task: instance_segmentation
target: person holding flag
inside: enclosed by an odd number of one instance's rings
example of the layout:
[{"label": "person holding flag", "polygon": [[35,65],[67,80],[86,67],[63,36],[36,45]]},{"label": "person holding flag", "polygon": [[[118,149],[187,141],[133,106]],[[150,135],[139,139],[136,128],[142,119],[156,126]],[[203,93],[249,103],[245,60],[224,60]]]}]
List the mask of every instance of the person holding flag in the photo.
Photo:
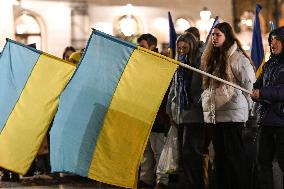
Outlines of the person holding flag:
[{"label": "person holding flag", "polygon": [[[249,115],[249,111],[252,105],[252,101],[249,94],[204,75],[202,86],[204,90],[202,94],[202,102],[204,117],[204,121],[213,128],[213,144],[215,153],[214,162],[214,181],[217,189],[247,189],[251,186],[249,176],[251,170],[242,137],[242,132]],[[230,24],[223,22],[215,25],[210,39],[202,56],[202,61],[201,66],[204,71],[215,76],[240,86],[248,91],[252,90],[252,85],[255,80],[255,73],[250,59],[243,49]]]},{"label": "person holding flag", "polygon": [[[165,132],[169,124],[169,119],[166,113],[166,98],[165,96],[161,104],[152,128],[151,133],[148,140],[141,163],[140,170],[140,179],[138,184],[138,188],[146,188],[151,186],[155,183],[155,189],[160,189],[165,188],[168,184],[169,179],[168,174],[157,172],[157,165],[159,161],[165,142]],[[158,53],[157,42],[157,38],[151,34],[147,33],[148,34],[143,34],[136,40],[139,46]]]},{"label": "person holding flag", "polygon": [[259,150],[258,161],[259,170],[258,175],[257,188],[266,189],[274,189],[273,178],[272,163],[275,153],[282,173],[284,172],[284,94],[284,44],[284,25],[270,32],[268,40],[271,54],[269,60],[265,63],[261,74],[253,85],[254,89],[251,96],[255,101],[259,102],[259,106],[257,110],[257,122],[260,126]]}]

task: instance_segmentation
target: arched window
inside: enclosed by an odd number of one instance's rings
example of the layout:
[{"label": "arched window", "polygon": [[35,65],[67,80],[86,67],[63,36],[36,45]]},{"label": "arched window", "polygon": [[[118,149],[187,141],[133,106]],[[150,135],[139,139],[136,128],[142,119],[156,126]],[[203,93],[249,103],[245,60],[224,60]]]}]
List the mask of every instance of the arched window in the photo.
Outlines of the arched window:
[{"label": "arched window", "polygon": [[124,16],[120,16],[114,23],[113,31],[114,35],[119,37],[125,40],[132,41],[130,42],[135,42],[138,35],[139,36],[143,30],[142,27],[142,25],[138,19],[138,18],[133,15],[122,15]]},{"label": "arched window", "polygon": [[32,13],[25,11],[23,11],[22,14],[15,19],[15,33],[16,41],[18,41],[25,44],[29,44],[36,43],[36,45],[38,49],[42,49],[42,33],[39,21],[37,20],[35,16],[32,15]]},{"label": "arched window", "polygon": [[175,23],[173,24],[175,24],[175,28],[176,32],[180,34],[184,32],[184,31],[190,27],[194,26],[194,23],[192,22],[193,21],[187,18],[179,17],[181,18],[176,19]]}]

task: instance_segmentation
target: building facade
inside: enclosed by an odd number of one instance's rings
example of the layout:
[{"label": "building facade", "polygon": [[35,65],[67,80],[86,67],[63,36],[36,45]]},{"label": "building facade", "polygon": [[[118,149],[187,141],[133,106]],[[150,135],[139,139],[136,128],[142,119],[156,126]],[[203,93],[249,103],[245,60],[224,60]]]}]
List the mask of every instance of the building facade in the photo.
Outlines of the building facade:
[{"label": "building facade", "polygon": [[[260,3],[263,7],[261,14],[262,29],[264,36],[269,32],[269,21],[274,19],[277,14],[277,24],[281,25],[284,22],[281,13],[282,1],[276,0],[266,1],[268,0],[213,0],[181,0],[167,1],[161,0],[151,1],[133,0],[129,1],[117,0],[63,0],[59,1],[51,0],[0,0],[0,49],[5,45],[5,38],[11,38],[26,44],[37,43],[37,48],[49,53],[61,57],[64,48],[71,45],[78,49],[84,48],[92,28],[135,42],[136,37],[143,33],[151,33],[157,36],[160,47],[169,42],[168,33],[168,11],[170,11],[178,33],[181,33],[190,26],[195,26],[199,28],[201,33],[201,39],[205,39],[210,29],[215,16],[219,16],[221,21],[225,21],[231,23],[243,42],[251,41],[252,29],[252,25],[256,3]],[[203,10],[207,14],[200,14]],[[244,44],[249,48],[250,44]]]}]

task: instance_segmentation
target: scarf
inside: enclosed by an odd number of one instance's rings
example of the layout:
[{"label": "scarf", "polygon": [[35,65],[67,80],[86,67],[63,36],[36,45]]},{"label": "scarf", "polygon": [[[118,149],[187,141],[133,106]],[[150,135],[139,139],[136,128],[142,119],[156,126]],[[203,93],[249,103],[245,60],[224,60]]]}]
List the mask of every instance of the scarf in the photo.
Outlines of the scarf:
[{"label": "scarf", "polygon": [[[181,67],[179,67],[176,73],[175,77],[176,91],[175,91],[177,99],[179,106],[179,112],[183,112],[184,110],[189,109],[191,104],[193,101],[193,100],[190,95],[191,82],[192,78],[192,71]],[[179,55],[177,60],[185,64],[189,65],[189,63],[187,55]]]}]

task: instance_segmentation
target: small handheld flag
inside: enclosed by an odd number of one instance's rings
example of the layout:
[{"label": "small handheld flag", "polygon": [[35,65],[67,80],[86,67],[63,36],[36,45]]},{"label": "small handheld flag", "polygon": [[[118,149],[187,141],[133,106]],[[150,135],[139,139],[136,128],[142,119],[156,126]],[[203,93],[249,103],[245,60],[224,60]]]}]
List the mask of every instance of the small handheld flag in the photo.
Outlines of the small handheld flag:
[{"label": "small handheld flag", "polygon": [[253,33],[252,42],[251,57],[256,69],[256,77],[257,77],[261,74],[262,70],[262,66],[263,66],[265,62],[264,57],[264,52],[262,40],[261,30],[260,26],[259,13],[262,7],[258,4],[256,6],[256,13],[254,23]]},{"label": "small handheld flag", "polygon": [[169,44],[170,54],[170,58],[175,58],[176,50],[176,43],[175,45],[177,37],[177,36],[174,26],[172,19],[171,14],[172,13],[168,12],[169,29]]}]

